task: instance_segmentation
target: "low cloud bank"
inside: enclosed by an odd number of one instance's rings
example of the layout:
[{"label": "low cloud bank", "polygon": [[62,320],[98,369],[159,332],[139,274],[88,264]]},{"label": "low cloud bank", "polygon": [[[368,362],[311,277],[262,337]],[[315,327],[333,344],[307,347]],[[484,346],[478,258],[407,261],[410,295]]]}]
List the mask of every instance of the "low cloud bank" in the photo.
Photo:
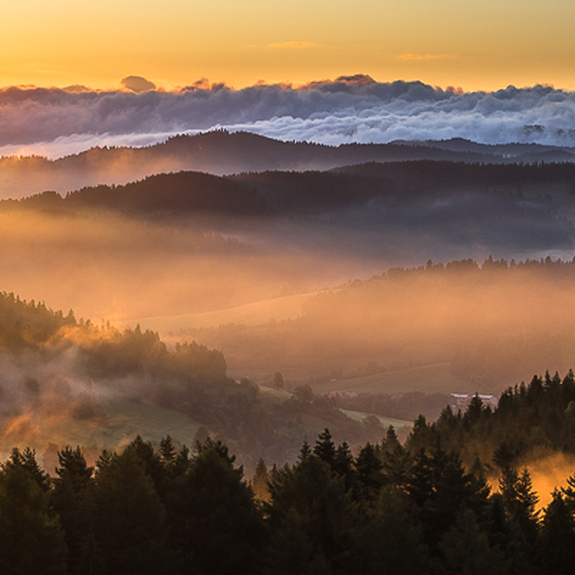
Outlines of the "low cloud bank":
[{"label": "low cloud bank", "polygon": [[177,133],[190,133],[222,127],[232,131],[245,130],[284,140],[306,140],[334,145],[353,142],[369,142],[384,143],[396,140],[446,139],[460,137],[487,144],[518,142],[568,146],[575,145],[575,93],[544,86],[517,89],[511,86],[500,91],[462,93],[458,90],[437,88],[418,82],[379,83],[364,75],[357,75],[295,87],[291,85],[257,85],[237,91],[223,84],[210,84],[204,80],[176,91],[150,90],[148,84],[145,91],[104,91],[11,87],[0,90],[0,154],[33,153],[54,157],[77,152],[96,145],[150,145]]}]

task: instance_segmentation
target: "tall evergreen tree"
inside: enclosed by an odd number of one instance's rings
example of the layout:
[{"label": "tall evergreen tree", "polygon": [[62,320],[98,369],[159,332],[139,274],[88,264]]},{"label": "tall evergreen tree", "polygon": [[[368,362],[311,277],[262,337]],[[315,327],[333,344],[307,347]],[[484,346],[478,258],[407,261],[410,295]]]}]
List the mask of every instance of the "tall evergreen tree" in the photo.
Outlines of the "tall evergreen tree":
[{"label": "tall evergreen tree", "polygon": [[354,459],[349,445],[344,440],[337,448],[334,461],[333,468],[334,473],[339,477],[343,477],[344,479],[346,489],[350,490],[355,490],[357,482],[357,471],[354,465]]},{"label": "tall evergreen tree", "polygon": [[36,575],[40,573],[47,575],[66,575],[66,546],[63,532],[57,520],[50,516],[48,494],[43,488],[37,472],[40,468],[33,464],[32,457],[22,459],[18,451],[13,451],[11,459],[3,465],[0,474],[0,572],[4,575]]},{"label": "tall evergreen tree", "polygon": [[575,573],[575,522],[573,515],[560,492],[556,490],[553,494],[551,502],[546,509],[542,524],[541,537],[542,565],[542,575],[569,575]]},{"label": "tall evergreen tree", "polygon": [[332,438],[332,436],[328,428],[325,428],[323,432],[319,434],[316,444],[312,452],[321,460],[328,464],[331,469],[333,469],[336,455],[336,448]]},{"label": "tall evergreen tree", "polygon": [[225,575],[235,572],[239,566],[248,573],[258,573],[260,569],[261,549],[263,534],[262,520],[254,499],[253,491],[243,478],[243,469],[234,467],[235,457],[230,455],[226,445],[209,439],[199,447],[199,452],[193,460],[189,470],[182,479],[182,496],[179,509],[171,513],[179,518],[176,525],[180,531],[176,539],[183,544],[183,571],[203,575]]},{"label": "tall evergreen tree", "polygon": [[270,498],[270,492],[268,483],[269,479],[269,475],[267,467],[263,458],[260,458],[257,465],[252,479],[251,484],[256,500],[260,502],[269,502]]},{"label": "tall evergreen tree", "polygon": [[377,500],[380,489],[384,482],[384,476],[381,471],[383,466],[381,460],[377,457],[374,446],[368,442],[360,451],[355,461],[355,466],[357,473],[357,482],[358,482],[362,500],[366,502]]},{"label": "tall evergreen tree", "polygon": [[59,517],[66,536],[66,542],[68,549],[68,570],[70,574],[84,575],[87,563],[95,565],[102,562],[97,556],[89,557],[84,554],[96,551],[93,529],[93,514],[94,510],[93,491],[93,468],[88,466],[80,448],[67,447],[58,452],[59,465],[56,469],[57,477],[54,481],[52,500],[53,509]]},{"label": "tall evergreen tree", "polygon": [[97,542],[101,549],[109,575],[140,575],[161,573],[168,569],[165,552],[167,536],[165,524],[165,512],[151,477],[147,474],[142,460],[134,449],[126,448],[120,455],[115,454],[101,461],[95,477],[94,500],[94,528]]},{"label": "tall evergreen tree", "polygon": [[536,573],[539,556],[539,531],[538,512],[535,508],[539,498],[533,490],[530,475],[526,468],[519,474],[516,470],[508,468],[504,470],[499,486],[504,507],[512,528],[512,535],[515,552],[514,560],[516,564],[523,564],[527,572]]},{"label": "tall evergreen tree", "polygon": [[357,523],[358,518],[357,507],[352,500],[351,493],[346,489],[344,478],[336,476],[326,462],[312,454],[299,461],[293,468],[285,468],[278,475],[270,487],[272,500],[268,510],[271,535],[277,541],[276,533],[280,529],[291,509],[296,513],[307,539],[311,545],[312,555],[308,558],[311,565],[315,560],[320,564],[325,559],[333,573],[341,573],[354,557],[354,549],[351,535]]}]

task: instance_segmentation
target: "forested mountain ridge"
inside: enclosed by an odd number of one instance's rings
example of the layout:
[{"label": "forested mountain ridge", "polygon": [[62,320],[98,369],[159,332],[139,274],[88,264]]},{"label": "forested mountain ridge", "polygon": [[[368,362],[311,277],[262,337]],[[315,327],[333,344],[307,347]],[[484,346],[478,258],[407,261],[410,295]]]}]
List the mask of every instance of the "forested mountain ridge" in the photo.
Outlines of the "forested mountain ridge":
[{"label": "forested mountain ridge", "polygon": [[[189,248],[186,260],[213,257],[214,251],[194,248],[198,241],[207,246],[206,238],[184,238],[182,233],[219,237],[220,258],[224,267],[241,257],[237,248],[274,262],[258,267],[257,273],[279,266],[284,257],[301,261],[317,259],[308,269],[308,277],[322,270],[323,277],[332,276],[336,280],[304,279],[310,291],[344,278],[363,277],[384,267],[419,263],[428,259],[447,261],[464,257],[487,257],[490,253],[500,257],[522,259],[543,253],[560,255],[572,249],[575,236],[575,164],[509,165],[487,165],[424,161],[351,166],[328,172],[264,172],[222,177],[196,172],[182,172],[158,175],[125,185],[84,188],[62,196],[52,191],[16,200],[0,200],[0,217],[11,227],[34,225],[24,221],[31,220],[47,227],[48,241],[86,222],[82,233],[106,234],[111,242],[121,241],[117,253],[130,248],[130,228],[138,227],[153,251],[167,245],[166,238],[175,243],[161,260],[166,261]],[[292,277],[274,277],[273,282],[298,283],[298,272]],[[149,267],[153,260],[145,258],[139,268]],[[209,290],[213,297],[225,290]],[[120,229],[126,229],[125,237],[118,237]],[[94,237],[85,240],[96,245]],[[133,261],[144,257],[141,252]]]},{"label": "forested mountain ridge", "polygon": [[151,176],[139,181],[123,185],[88,187],[61,196],[50,191],[16,200],[0,200],[0,209],[49,210],[81,210],[96,209],[143,215],[210,212],[227,214],[280,216],[324,214],[370,205],[375,208],[406,206],[435,200],[466,201],[471,209],[476,201],[478,209],[487,209],[495,202],[501,210],[508,204],[521,211],[537,208],[542,211],[572,209],[575,202],[575,164],[497,165],[428,161],[351,164],[328,172],[268,171],[221,177],[200,172],[183,172]]},{"label": "forested mountain ridge", "polygon": [[162,143],[147,147],[137,148],[116,147],[108,148],[92,148],[81,153],[53,160],[36,156],[0,158],[1,197],[20,197],[50,189],[63,193],[87,186],[102,184],[121,184],[159,173],[195,170],[221,175],[252,171],[281,170],[326,170],[356,163],[416,160],[429,160],[496,163],[572,162],[575,158],[574,149],[532,144],[484,145],[457,139],[443,141],[401,142],[382,144],[344,144],[336,147],[306,142],[284,142],[245,132],[230,133],[222,130],[192,135],[175,136]]},{"label": "forested mountain ridge", "polygon": [[[224,351],[229,362],[237,368],[269,369],[265,358],[274,357],[274,366],[291,379],[307,369],[308,382],[318,392],[382,393],[395,394],[411,391],[500,393],[508,385],[542,372],[551,364],[564,373],[575,363],[573,334],[575,327],[572,288],[575,277],[575,262],[547,259],[541,260],[509,261],[490,258],[481,263],[468,259],[409,268],[392,268],[367,280],[356,280],[308,299],[300,317],[260,326],[232,325],[211,328],[183,330],[181,336],[191,337]],[[349,408],[363,400],[346,398],[345,405]],[[408,382],[401,375],[413,371]],[[432,387],[427,379],[437,381]]]}]

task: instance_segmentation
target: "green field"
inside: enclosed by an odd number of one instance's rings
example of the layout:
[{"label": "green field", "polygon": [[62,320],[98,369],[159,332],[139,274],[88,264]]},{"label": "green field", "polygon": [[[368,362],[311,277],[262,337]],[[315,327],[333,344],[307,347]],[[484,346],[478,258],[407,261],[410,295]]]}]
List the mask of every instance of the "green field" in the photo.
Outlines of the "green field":
[{"label": "green field", "polygon": [[96,457],[102,449],[117,449],[126,445],[139,434],[144,439],[156,443],[169,434],[175,441],[192,446],[199,425],[183,414],[179,412],[145,404],[125,401],[111,401],[101,404],[106,415],[98,421],[86,420],[78,420],[55,416],[32,417],[22,416],[13,419],[7,432],[3,434],[0,443],[0,461],[4,461],[13,447],[35,449],[40,463],[51,469],[54,463],[55,451],[69,445],[73,447],[80,445],[87,454],[88,459]]},{"label": "green field", "polygon": [[278,321],[298,317],[302,312],[302,307],[305,301],[320,292],[310,292],[273,298],[233,307],[204,312],[133,319],[127,323],[134,326],[139,323],[142,327],[159,332],[164,340],[169,339],[182,339],[178,334],[185,335],[186,330],[213,327],[233,323],[251,326],[266,324],[273,320]]},{"label": "green field", "polygon": [[359,421],[364,421],[368,416],[373,415],[376,417],[385,428],[389,427],[390,425],[394,427],[396,431],[397,431],[403,428],[411,428],[413,423],[411,421],[392,418],[382,416],[375,414],[371,414],[364,412],[341,409],[343,413],[352,419]]},{"label": "green field", "polygon": [[[413,426],[411,421],[386,417],[367,412],[347,410],[348,409],[340,409],[340,411],[350,418],[359,421],[364,421],[369,415],[375,415],[384,427],[386,428],[391,425],[397,430],[403,428],[407,428]],[[259,391],[268,399],[283,401],[291,397],[291,393],[284,391],[262,386]],[[321,430],[321,424],[317,422],[316,426]]]},{"label": "green field", "polygon": [[349,391],[359,393],[385,393],[389,394],[415,392],[417,391],[429,394],[434,393],[475,393],[473,383],[458,377],[449,372],[450,362],[412,367],[355,378],[328,381],[314,385],[314,392],[323,394],[332,391]]}]

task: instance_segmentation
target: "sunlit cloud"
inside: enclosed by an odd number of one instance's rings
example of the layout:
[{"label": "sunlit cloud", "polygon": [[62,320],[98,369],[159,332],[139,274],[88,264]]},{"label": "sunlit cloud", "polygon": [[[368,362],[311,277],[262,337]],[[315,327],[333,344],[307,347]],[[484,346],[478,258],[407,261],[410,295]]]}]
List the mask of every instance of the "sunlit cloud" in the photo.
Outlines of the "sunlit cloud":
[{"label": "sunlit cloud", "polygon": [[407,54],[398,55],[397,59],[402,61],[425,60],[450,59],[458,58],[458,54],[427,54],[407,53]]},{"label": "sunlit cloud", "polygon": [[267,46],[268,48],[279,49],[302,49],[315,48],[320,45],[312,42],[302,41],[288,41],[286,42],[276,43],[272,43]]},{"label": "sunlit cloud", "polygon": [[153,90],[156,88],[155,84],[148,80],[142,77],[138,76],[129,76],[122,79],[121,82],[122,86],[128,90],[138,93]]}]

